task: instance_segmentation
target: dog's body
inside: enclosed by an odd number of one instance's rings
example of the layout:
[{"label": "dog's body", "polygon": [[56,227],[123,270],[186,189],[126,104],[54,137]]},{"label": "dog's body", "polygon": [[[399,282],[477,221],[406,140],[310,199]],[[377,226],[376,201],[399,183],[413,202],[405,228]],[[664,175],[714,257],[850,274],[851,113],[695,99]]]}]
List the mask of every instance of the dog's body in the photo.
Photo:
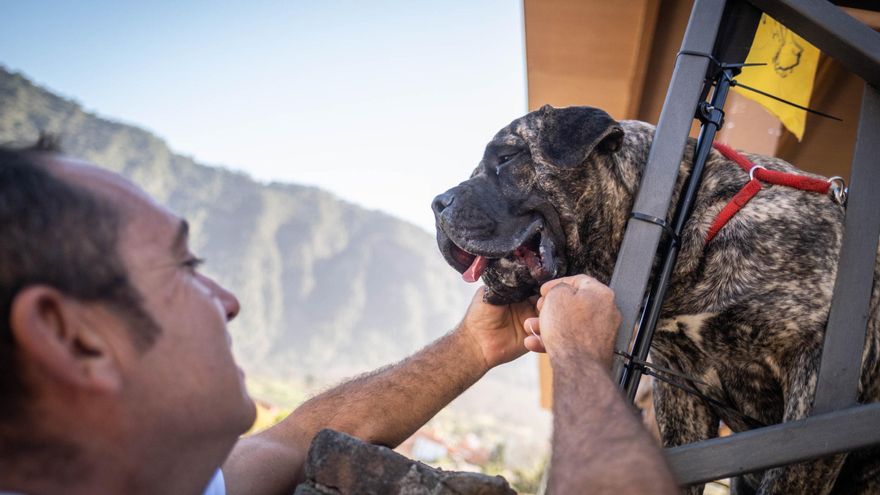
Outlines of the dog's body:
[{"label": "dog's body", "polygon": [[[741,413],[732,413],[660,382],[655,383],[655,409],[665,445],[674,446],[716,436],[720,418],[735,431],[807,417],[810,412],[842,235],[844,210],[827,195],[767,185],[707,244],[706,233],[718,212],[748,181],[748,173],[713,149],[707,161],[703,182],[690,220],[682,234],[680,254],[652,346],[652,359],[659,365],[681,371],[708,384],[699,386],[703,393]],[[558,109],[546,107],[517,120],[494,136],[472,178],[435,199],[439,245],[450,264],[471,280],[482,277],[487,284],[489,302],[504,303],[525,298],[549,278],[584,272],[608,283],[653,137],[654,126],[634,121],[615,122],[602,111],[585,107]],[[880,450],[858,452],[766,471],[747,479],[761,493],[858,493],[880,492]],[[880,401],[880,330],[877,323],[880,318],[880,264],[876,264],[860,390],[861,402]],[[755,163],[770,169],[809,175],[778,159],[746,154]],[[693,152],[693,141],[687,145],[676,193],[681,189]]]}]

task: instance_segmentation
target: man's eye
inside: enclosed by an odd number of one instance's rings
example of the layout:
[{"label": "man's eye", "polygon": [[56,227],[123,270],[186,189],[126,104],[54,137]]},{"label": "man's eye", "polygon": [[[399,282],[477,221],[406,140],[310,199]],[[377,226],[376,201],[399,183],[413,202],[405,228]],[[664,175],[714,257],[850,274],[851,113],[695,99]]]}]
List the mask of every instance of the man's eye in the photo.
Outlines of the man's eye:
[{"label": "man's eye", "polygon": [[182,264],[184,267],[192,271],[196,270],[205,263],[205,259],[201,258],[193,257],[184,261]]}]

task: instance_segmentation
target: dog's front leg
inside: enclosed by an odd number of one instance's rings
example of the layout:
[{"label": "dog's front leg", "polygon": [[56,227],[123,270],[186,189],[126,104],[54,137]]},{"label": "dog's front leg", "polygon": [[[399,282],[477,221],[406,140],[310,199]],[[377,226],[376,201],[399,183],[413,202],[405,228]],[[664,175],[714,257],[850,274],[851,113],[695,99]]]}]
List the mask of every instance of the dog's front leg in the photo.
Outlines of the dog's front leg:
[{"label": "dog's front leg", "polygon": [[[794,494],[805,493],[823,495],[830,493],[847,454],[841,454],[820,459],[767,470],[764,475],[757,493],[763,495],[778,494]],[[811,409],[818,373],[821,349],[815,348],[801,353],[793,362],[793,366],[785,372],[784,376],[788,377],[786,391],[784,417],[784,422],[807,418]]]},{"label": "dog's front leg", "polygon": [[[662,382],[654,380],[654,403],[656,416],[664,447],[672,447],[682,445],[717,436],[718,431],[719,419],[705,404],[702,400],[679,389]],[[697,495],[703,493],[703,484],[688,487],[684,492],[692,495]]]}]

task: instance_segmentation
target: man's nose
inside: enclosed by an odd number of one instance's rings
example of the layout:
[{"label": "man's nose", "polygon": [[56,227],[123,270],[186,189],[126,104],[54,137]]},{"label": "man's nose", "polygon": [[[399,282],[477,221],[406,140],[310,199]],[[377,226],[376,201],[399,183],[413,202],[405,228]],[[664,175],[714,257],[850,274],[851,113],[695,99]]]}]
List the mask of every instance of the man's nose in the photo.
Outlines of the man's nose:
[{"label": "man's nose", "polygon": [[231,321],[239,314],[241,308],[240,303],[236,296],[230,291],[229,291],[216,282],[212,281],[214,285],[215,293],[223,308],[228,322]]},{"label": "man's nose", "polygon": [[231,292],[227,291],[223,288],[224,296],[224,307],[226,310],[227,321],[232,321],[239,313],[241,308],[240,303],[236,296]]},{"label": "man's nose", "polygon": [[435,197],[432,203],[432,209],[434,212],[435,216],[441,214],[443,210],[444,210],[452,204],[455,198],[454,194],[451,189]]}]

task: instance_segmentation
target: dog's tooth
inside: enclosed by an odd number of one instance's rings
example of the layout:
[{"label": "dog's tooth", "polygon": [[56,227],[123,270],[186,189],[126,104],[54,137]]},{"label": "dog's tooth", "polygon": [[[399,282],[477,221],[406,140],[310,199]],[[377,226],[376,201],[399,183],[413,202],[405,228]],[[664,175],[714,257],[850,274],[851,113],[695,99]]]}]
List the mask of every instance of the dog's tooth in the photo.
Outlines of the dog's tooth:
[{"label": "dog's tooth", "polygon": [[544,269],[548,269],[552,267],[551,277],[554,278],[557,276],[557,271],[558,267],[554,260],[552,246],[552,241],[549,235],[542,235],[539,246],[539,257],[541,264]]}]

